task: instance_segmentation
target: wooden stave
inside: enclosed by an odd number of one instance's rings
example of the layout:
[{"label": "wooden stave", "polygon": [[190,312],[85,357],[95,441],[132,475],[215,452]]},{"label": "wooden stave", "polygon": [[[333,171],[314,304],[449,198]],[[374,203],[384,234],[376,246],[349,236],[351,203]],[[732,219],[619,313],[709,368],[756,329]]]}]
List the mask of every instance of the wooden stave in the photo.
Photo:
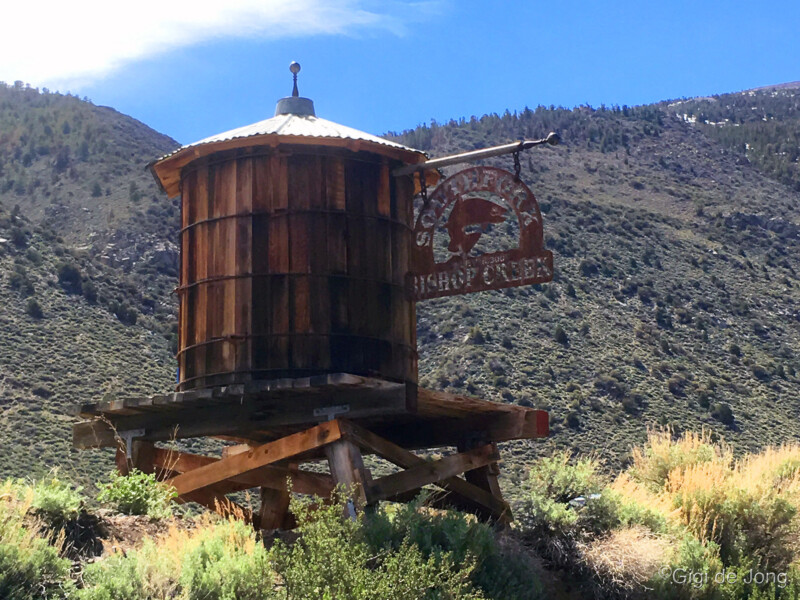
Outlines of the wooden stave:
[{"label": "wooden stave", "polygon": [[[396,187],[386,160],[351,164],[337,155],[283,155],[277,152],[268,155],[237,157],[188,171],[183,179],[180,335],[181,390],[259,378],[306,376],[344,371],[417,383],[414,304],[405,297],[403,285],[411,233],[410,198],[398,202],[408,191],[408,181]],[[269,327],[257,328],[253,322],[265,318],[256,308],[266,288],[256,280],[268,280],[266,291],[274,304]],[[348,314],[337,320],[329,313],[327,331],[324,316],[327,295],[329,304],[340,310],[349,305]],[[372,298],[383,296],[383,307],[373,300],[365,311],[352,309],[357,303],[348,298]],[[234,238],[236,252],[213,253],[213,247],[224,247]],[[308,248],[308,240],[320,239],[324,230],[325,248]],[[316,180],[302,177],[302,170],[324,171]],[[336,261],[343,249],[347,252],[345,273]],[[232,276],[226,282],[202,280],[220,275]],[[347,364],[330,358],[343,354],[351,357]],[[208,307],[222,307],[222,322]],[[243,308],[242,297],[250,298],[251,314]],[[331,291],[336,289],[348,299],[336,301]],[[258,230],[267,230],[268,241],[258,240]],[[307,232],[287,241],[285,233]],[[224,298],[232,296],[234,310],[229,310]],[[345,241],[330,232],[342,232],[344,222]],[[388,253],[380,242],[389,238]],[[262,351],[266,339],[272,352]],[[383,318],[387,308],[392,319]],[[212,338],[233,338],[230,342]],[[326,263],[319,258],[334,257]],[[257,358],[270,355],[266,362]]]}]

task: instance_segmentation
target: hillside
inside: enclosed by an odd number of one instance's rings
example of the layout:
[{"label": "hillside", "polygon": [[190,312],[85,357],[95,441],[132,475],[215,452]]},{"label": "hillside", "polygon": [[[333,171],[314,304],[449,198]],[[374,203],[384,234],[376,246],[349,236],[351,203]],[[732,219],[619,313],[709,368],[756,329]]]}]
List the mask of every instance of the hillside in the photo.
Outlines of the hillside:
[{"label": "hillside", "polygon": [[160,217],[170,217],[169,207],[178,207],[164,199],[145,167],[149,161],[176,148],[177,142],[108,107],[99,107],[73,96],[38,91],[18,84],[11,88],[0,84],[0,196],[7,207],[19,205],[22,213],[35,222],[50,225],[71,244],[80,245],[96,244],[112,233],[129,229],[168,237],[171,232],[169,218],[159,229],[159,219],[146,219],[156,211]]},{"label": "hillside", "polygon": [[177,259],[174,232],[178,224],[178,204],[162,197],[144,166],[152,158],[174,148],[178,143],[109,108],[98,107],[76,97],[45,93],[19,85],[12,87],[0,85],[0,303],[4,343],[0,345],[0,439],[5,447],[0,459],[2,476],[41,474],[57,464],[76,474],[78,480],[90,480],[110,468],[109,456],[102,453],[72,453],[69,408],[74,403],[111,393],[164,391],[174,382],[175,300],[171,293],[175,285]]},{"label": "hillside", "polygon": [[[798,163],[784,137],[800,132],[800,96],[797,89],[777,89],[635,107],[565,109],[550,107],[421,127],[395,137],[434,156],[559,131],[563,145],[531,151],[522,158],[523,176],[539,199],[544,215],[547,246],[555,253],[556,273],[553,284],[423,302],[417,309],[422,383],[495,400],[545,407],[552,412],[553,435],[546,443],[517,443],[506,456],[505,474],[514,483],[524,478],[522,461],[559,447],[597,453],[611,467],[621,467],[631,446],[644,441],[646,424],[659,423],[695,430],[705,424],[747,451],[799,435],[800,390],[796,352],[800,338],[798,275]],[[22,475],[57,463],[88,477],[112,467],[107,454],[69,452],[68,405],[109,394],[170,389],[174,375],[174,312],[176,204],[157,193],[143,165],[178,144],[123,115],[72,97],[18,88],[0,88],[0,237],[0,316],[8,342],[0,348],[2,476]],[[42,309],[41,319],[28,313],[32,298]],[[490,163],[511,169],[508,156]],[[513,230],[494,234],[513,241]]]},{"label": "hillside", "polygon": [[[626,448],[643,440],[645,424],[672,424],[679,430],[699,430],[703,425],[733,441],[743,451],[796,436],[800,397],[796,349],[800,340],[798,276],[798,163],[783,151],[782,134],[800,131],[798,90],[770,90],[632,108],[527,109],[521,113],[421,127],[397,137],[437,155],[560,131],[564,145],[532,151],[522,159],[522,176],[538,196],[544,215],[546,245],[555,253],[556,275],[551,285],[429,301],[418,305],[421,377],[424,384],[509,402],[531,404],[550,410],[554,434],[543,444],[518,444],[506,466],[515,482],[525,477],[517,465],[526,457],[565,447],[584,453],[593,452],[616,468],[628,459]],[[726,133],[725,118],[735,122],[736,136]],[[490,162],[511,169],[510,157]],[[750,139],[750,150],[734,140]]]}]

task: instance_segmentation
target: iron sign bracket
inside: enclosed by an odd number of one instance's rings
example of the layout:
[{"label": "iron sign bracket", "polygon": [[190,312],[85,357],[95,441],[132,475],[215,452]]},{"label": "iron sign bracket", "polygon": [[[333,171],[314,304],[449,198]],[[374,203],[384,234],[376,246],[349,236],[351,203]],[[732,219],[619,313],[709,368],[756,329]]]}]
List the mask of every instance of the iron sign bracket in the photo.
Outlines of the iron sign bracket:
[{"label": "iron sign bracket", "polygon": [[546,137],[538,140],[523,140],[516,142],[438,158],[415,164],[396,168],[391,173],[396,177],[441,168],[447,166],[477,161],[486,158],[514,153],[518,156],[520,152],[536,146],[545,144],[554,146],[560,143],[560,136],[554,132],[550,132]]}]

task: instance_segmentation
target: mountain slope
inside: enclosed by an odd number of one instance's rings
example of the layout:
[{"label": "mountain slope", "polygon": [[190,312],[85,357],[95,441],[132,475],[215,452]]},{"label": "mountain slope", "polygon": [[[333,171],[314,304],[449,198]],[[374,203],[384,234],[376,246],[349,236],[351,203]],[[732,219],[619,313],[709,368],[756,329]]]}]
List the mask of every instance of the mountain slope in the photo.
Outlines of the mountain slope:
[{"label": "mountain slope", "polygon": [[[545,109],[419,128],[397,137],[401,141],[420,143],[436,155],[509,141],[520,137],[537,138],[554,129],[562,133],[563,146],[532,151],[522,159],[522,176],[535,192],[544,212],[546,244],[555,253],[556,275],[551,285],[435,300],[418,304],[422,383],[502,401],[539,405],[550,410],[554,434],[543,444],[519,443],[505,467],[513,479],[521,479],[520,461],[557,446],[597,453],[615,467],[626,461],[626,448],[643,440],[646,424],[671,424],[679,430],[708,427],[734,441],[741,451],[799,435],[800,391],[796,350],[800,341],[800,293],[798,289],[798,193],[775,180],[768,161],[751,163],[745,154],[717,140],[715,131],[679,116],[671,103],[632,109]],[[772,92],[747,95],[748,100],[797,126],[793,112],[779,113]],[[705,102],[719,106],[736,100],[725,96]],[[509,156],[488,163],[511,169]],[[512,246],[515,236],[497,232]],[[792,107],[798,103],[796,92],[789,93]]]},{"label": "mountain slope", "polygon": [[[634,107],[564,109],[551,107],[422,127],[394,137],[438,155],[560,131],[562,146],[533,150],[522,157],[523,177],[537,195],[544,215],[546,242],[555,255],[556,272],[553,284],[422,302],[417,309],[422,384],[496,400],[549,408],[554,434],[546,442],[510,444],[503,472],[510,482],[522,482],[524,462],[557,446],[597,452],[612,468],[624,464],[629,446],[643,441],[646,424],[672,424],[682,430],[706,426],[734,441],[742,452],[798,435],[800,314],[798,281],[798,193],[794,188],[796,160],[783,169],[782,133],[797,130],[797,90],[785,89]],[[158,194],[142,167],[149,159],[173,148],[176,143],[119,114],[70,97],[39,93],[21,88],[0,89],[0,302],[0,317],[8,342],[0,350],[0,441],[7,450],[0,459],[0,476],[23,475],[46,465],[62,464],[90,477],[112,466],[107,454],[70,452],[68,405],[110,394],[164,391],[172,386],[174,349],[177,205]],[[759,159],[717,123],[736,117],[737,132],[758,131]],[[771,115],[775,125],[762,131],[758,121],[745,119],[743,111]],[[495,243],[515,244],[515,229],[494,230]],[[510,156],[488,162],[511,169]],[[57,159],[67,153],[67,168]]]}]

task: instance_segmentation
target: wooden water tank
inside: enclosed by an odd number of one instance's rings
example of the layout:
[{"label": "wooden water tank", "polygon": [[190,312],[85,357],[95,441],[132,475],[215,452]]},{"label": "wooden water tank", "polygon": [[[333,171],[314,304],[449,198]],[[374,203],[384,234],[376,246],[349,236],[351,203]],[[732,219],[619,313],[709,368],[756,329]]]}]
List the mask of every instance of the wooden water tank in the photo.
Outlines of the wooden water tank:
[{"label": "wooden water tank", "polygon": [[377,377],[392,381],[416,383],[417,369],[415,305],[403,291],[411,241],[413,182],[411,176],[396,178],[389,174],[394,167],[424,160],[423,153],[314,117],[313,102],[296,96],[280,100],[273,118],[184,147],[151,165],[157,180],[170,195],[181,194],[182,212],[178,364],[180,390],[267,379],[306,377],[330,373],[347,373]]}]

